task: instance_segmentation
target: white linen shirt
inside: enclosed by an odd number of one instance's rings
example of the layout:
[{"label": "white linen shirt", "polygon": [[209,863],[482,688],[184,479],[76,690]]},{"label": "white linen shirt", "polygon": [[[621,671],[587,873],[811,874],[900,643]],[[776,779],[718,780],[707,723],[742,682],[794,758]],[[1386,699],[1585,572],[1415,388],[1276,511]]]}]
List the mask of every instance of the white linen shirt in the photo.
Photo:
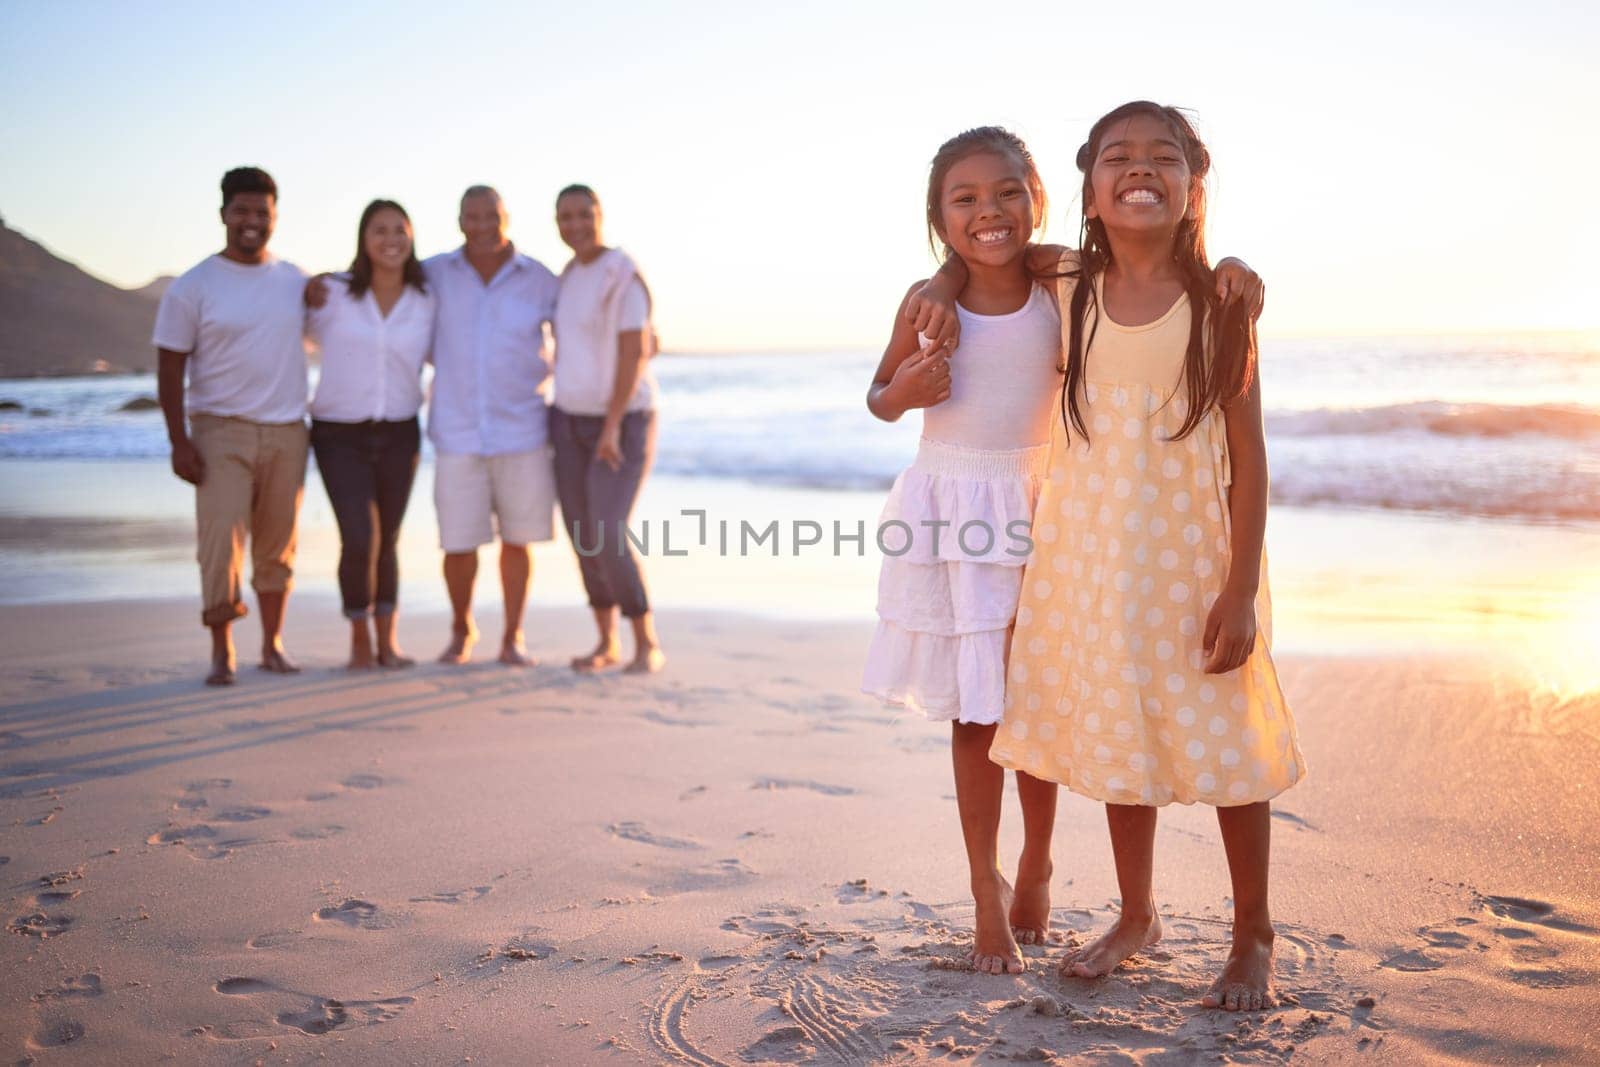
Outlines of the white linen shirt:
[{"label": "white linen shirt", "polygon": [[423,265],[426,278],[437,299],[432,355],[435,368],[427,434],[438,452],[489,456],[536,450],[547,445],[551,362],[548,327],[553,315],[558,289],[557,278],[538,261],[515,251],[487,285],[467,260],[463,248],[428,258]]},{"label": "white linen shirt", "polygon": [[357,299],[351,299],[348,279],[338,275],[327,276],[327,301],[309,313],[309,333],[320,349],[321,372],[310,410],[314,419],[353,424],[370,420],[399,421],[412,419],[422,405],[421,372],[431,347],[435,313],[435,296],[407,284],[385,318],[371,289]]},{"label": "white linen shirt", "polygon": [[[560,291],[554,322],[556,344],[554,368],[555,406],[566,413],[585,416],[603,416],[608,413],[619,364],[619,334],[626,331],[644,331],[649,345],[650,303],[648,294],[633,262],[619,249],[608,249],[588,265],[574,259],[560,275]],[[639,373],[639,379],[625,410],[629,412],[654,409],[657,389],[647,348]]]},{"label": "white linen shirt", "polygon": [[241,418],[270,425],[304,421],[308,388],[304,331],[305,313],[303,298],[306,276],[295,264],[269,256],[262,264],[244,264],[214,253],[172,282],[160,301],[152,341],[157,348],[188,354],[186,406],[189,412]]}]

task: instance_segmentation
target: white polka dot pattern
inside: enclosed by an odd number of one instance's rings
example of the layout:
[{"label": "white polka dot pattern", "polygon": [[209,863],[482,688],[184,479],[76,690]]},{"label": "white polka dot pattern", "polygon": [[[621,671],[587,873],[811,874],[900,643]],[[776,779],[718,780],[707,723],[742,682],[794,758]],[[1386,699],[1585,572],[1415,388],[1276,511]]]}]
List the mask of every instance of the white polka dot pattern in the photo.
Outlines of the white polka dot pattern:
[{"label": "white polka dot pattern", "polygon": [[1090,439],[1055,428],[1050,473],[1041,490],[1039,515],[1053,517],[1050,539],[1039,538],[1026,569],[1007,686],[1008,730],[997,731],[991,754],[998,764],[1050,778],[1094,799],[1120,804],[1202,803],[1236,805],[1270,799],[1306,774],[1293,723],[1270,654],[1270,604],[1264,559],[1257,603],[1258,641],[1244,667],[1224,675],[1204,674],[1204,625],[1229,571],[1230,527],[1226,511],[1229,475],[1224,417],[1214,410],[1184,439],[1175,440],[1188,404],[1173,392],[1180,387],[1189,326],[1188,301],[1182,298],[1166,316],[1149,326],[1123,329],[1102,314],[1086,364],[1089,378],[1079,396]]}]

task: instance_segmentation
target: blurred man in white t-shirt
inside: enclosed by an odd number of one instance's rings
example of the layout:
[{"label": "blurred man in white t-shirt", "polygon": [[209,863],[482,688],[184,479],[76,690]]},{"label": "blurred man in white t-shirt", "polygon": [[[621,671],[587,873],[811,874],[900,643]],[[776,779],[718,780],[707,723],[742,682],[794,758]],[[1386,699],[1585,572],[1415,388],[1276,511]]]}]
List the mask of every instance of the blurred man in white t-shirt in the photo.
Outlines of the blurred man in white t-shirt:
[{"label": "blurred man in white t-shirt", "polygon": [[298,267],[269,255],[267,248],[276,219],[277,188],[271,176],[255,167],[230,170],[221,182],[226,246],[173,281],[160,303],[153,339],[159,353],[159,394],[168,429],[173,472],[196,487],[196,509],[203,604],[202,621],[212,632],[212,663],[207,685],[231,685],[237,671],[230,624],[247,613],[242,590],[243,554],[248,539],[262,630],[261,669],[277,673],[296,673],[281,638],[285,602],[291,584],[297,520],[307,461],[307,367],[303,340],[305,275]]}]

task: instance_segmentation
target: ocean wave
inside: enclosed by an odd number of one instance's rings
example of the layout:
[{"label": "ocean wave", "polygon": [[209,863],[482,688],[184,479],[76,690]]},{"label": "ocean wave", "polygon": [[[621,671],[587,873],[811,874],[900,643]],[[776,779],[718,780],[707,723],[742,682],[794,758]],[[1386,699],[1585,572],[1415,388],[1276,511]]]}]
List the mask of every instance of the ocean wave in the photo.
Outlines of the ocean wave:
[{"label": "ocean wave", "polygon": [[1372,436],[1402,433],[1424,433],[1454,437],[1478,437],[1493,438],[1533,435],[1573,440],[1600,439],[1600,409],[1577,405],[1535,404],[1524,405],[1462,404],[1428,401],[1378,407],[1268,412],[1266,423],[1269,436]]}]

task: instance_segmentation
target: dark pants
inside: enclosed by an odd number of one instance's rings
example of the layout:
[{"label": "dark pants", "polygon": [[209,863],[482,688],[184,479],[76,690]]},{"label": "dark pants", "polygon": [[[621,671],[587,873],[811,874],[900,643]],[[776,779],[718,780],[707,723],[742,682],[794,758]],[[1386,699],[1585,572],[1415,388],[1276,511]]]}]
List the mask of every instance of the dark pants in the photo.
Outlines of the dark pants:
[{"label": "dark pants", "polygon": [[351,423],[312,420],[311,442],[321,476],[333,508],[341,536],[341,552],[338,573],[345,615],[352,620],[392,613],[397,605],[399,572],[396,547],[399,529],[407,506],[418,461],[420,445],[418,421],[414,418],[403,421],[371,421]]},{"label": "dark pants", "polygon": [[604,417],[572,415],[554,407],[550,414],[550,432],[554,447],[557,491],[566,530],[577,551],[582,578],[592,609],[620,608],[622,616],[635,619],[650,611],[646,587],[634,552],[623,531],[654,457],[656,427],[653,410],[625,414],[620,433],[623,460],[617,471],[594,457]]}]

